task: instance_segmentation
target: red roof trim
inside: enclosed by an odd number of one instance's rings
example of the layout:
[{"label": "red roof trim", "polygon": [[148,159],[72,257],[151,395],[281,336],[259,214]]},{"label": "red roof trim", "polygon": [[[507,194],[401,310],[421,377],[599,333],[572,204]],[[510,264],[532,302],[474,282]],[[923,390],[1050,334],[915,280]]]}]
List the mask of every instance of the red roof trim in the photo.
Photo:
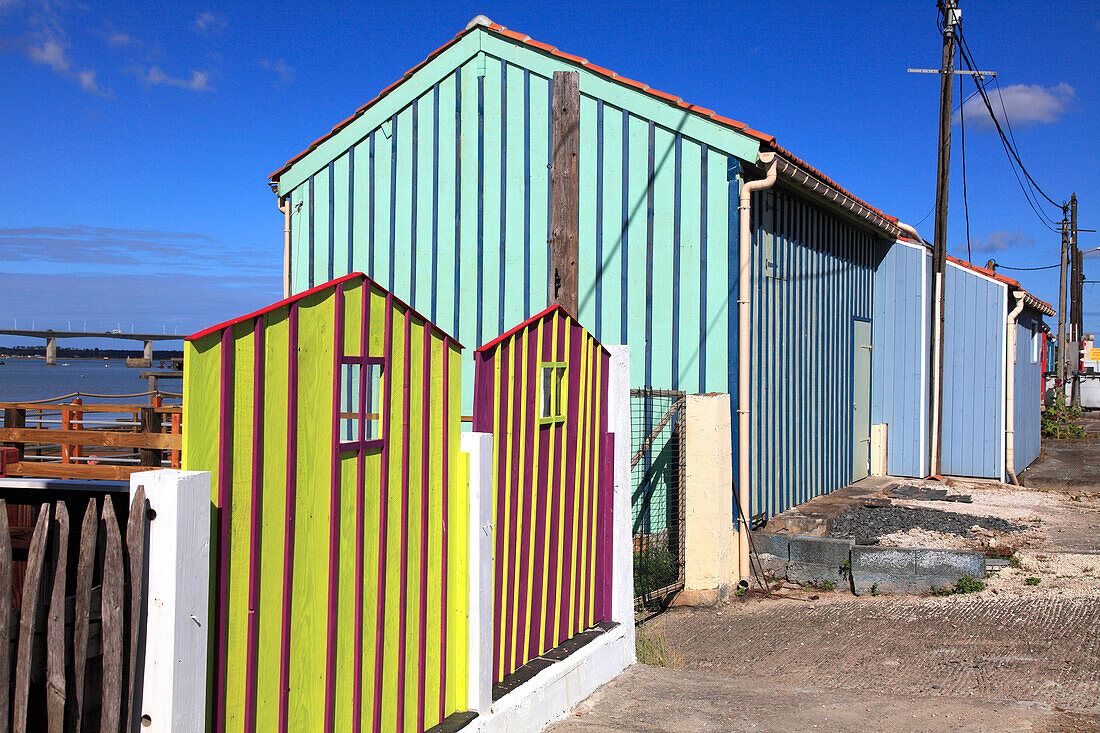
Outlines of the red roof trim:
[{"label": "red roof trim", "polygon": [[993,270],[981,266],[975,265],[969,262],[947,254],[947,260],[959,266],[986,276],[1022,292],[1029,297],[1053,311],[1053,306],[1038,298],[1028,291],[1024,289],[1019,281],[997,273]]},{"label": "red roof trim", "polygon": [[[185,337],[184,341],[194,341],[276,310],[316,293],[331,289],[337,285],[355,279],[359,279],[387,291],[362,272],[353,272],[284,299],[258,310],[232,319],[207,328]],[[450,341],[460,349],[465,348],[456,339],[399,298],[393,296],[392,301],[412,313],[445,339]]]},{"label": "red roof trim", "polygon": [[[743,123],[717,114],[710,110],[685,103],[678,97],[649,88],[646,84],[623,77],[607,69],[588,62],[584,59],[561,51],[554,47],[532,39],[525,35],[494,23],[487,26],[480,26],[493,33],[577,64],[606,78],[637,89],[655,98],[695,113],[755,138],[856,202],[895,225],[899,219],[887,215],[856,196],[821,172],[778,144],[775,137],[748,127]],[[332,129],[330,133],[319,139],[299,155],[294,157],[268,178],[275,181],[293,165],[315,149],[319,145],[366,111],[371,106],[469,32],[469,28],[456,35],[454,39],[438,49],[398,80],[386,88],[373,100],[362,107],[352,116]]]},{"label": "red roof trim", "polygon": [[[582,328],[585,328],[578,320],[571,315],[559,304],[550,306],[539,313],[523,321],[491,341],[476,349],[475,353],[481,353],[492,349],[530,325],[545,318],[557,310],[561,310],[562,315]],[[611,353],[596,339],[597,344],[606,353]],[[590,335],[592,333],[586,330]]]}]

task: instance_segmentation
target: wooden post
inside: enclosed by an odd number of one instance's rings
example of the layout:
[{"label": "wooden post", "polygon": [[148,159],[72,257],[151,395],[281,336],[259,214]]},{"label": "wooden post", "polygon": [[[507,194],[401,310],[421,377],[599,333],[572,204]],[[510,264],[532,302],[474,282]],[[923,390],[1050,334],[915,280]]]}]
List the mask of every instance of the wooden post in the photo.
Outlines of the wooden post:
[{"label": "wooden post", "polygon": [[[140,432],[144,434],[155,433],[161,433],[161,414],[156,412],[153,406],[141,408],[140,417]],[[139,460],[141,465],[154,466],[158,468],[161,464],[161,450],[156,448],[140,448],[139,453]]]},{"label": "wooden post", "polygon": [[[171,433],[175,435],[181,434],[181,414],[174,412],[171,416]],[[178,470],[181,466],[181,452],[178,448],[171,451],[171,467]]]},{"label": "wooden post", "polygon": [[[77,410],[73,414],[73,418],[75,422],[73,426],[73,430],[83,430],[84,411]],[[72,457],[81,457],[83,454],[83,448],[79,445],[73,445],[71,452]],[[82,398],[73,398],[73,405],[82,405]]]},{"label": "wooden post", "polygon": [[[11,428],[26,428],[26,409],[9,408],[4,410],[5,420],[4,427]],[[25,444],[21,443],[12,443],[17,448],[19,461],[24,460]]]},{"label": "wooden post", "polygon": [[[72,430],[72,413],[68,407],[62,407],[62,431],[68,431]],[[72,445],[67,443],[62,443],[61,448],[61,460],[62,464],[67,464],[71,463]]]},{"label": "wooden post", "polygon": [[559,304],[574,317],[578,316],[579,176],[578,168],[579,146],[579,72],[553,72],[552,129],[553,138],[550,183],[551,209],[549,292],[548,301],[549,305]]}]

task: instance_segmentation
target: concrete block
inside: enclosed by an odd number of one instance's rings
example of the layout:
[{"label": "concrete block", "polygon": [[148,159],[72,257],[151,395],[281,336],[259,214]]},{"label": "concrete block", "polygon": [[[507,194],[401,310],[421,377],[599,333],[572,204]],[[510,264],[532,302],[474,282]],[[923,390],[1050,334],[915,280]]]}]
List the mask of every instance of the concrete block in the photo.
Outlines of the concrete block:
[{"label": "concrete block", "polygon": [[954,586],[959,579],[964,576],[981,579],[985,577],[985,556],[981,552],[920,548],[899,548],[872,546],[855,546],[850,550],[853,591],[858,595],[875,592],[894,595],[922,593],[935,589]]},{"label": "concrete block", "polygon": [[765,575],[778,578],[786,577],[789,558],[789,544],[790,535],[760,532],[752,532],[751,547],[755,549],[759,561]]},{"label": "concrete block", "polygon": [[800,536],[794,536],[788,540],[789,558],[787,570],[787,578],[790,582],[819,586],[828,581],[838,588],[849,588],[849,553],[854,544],[853,540]]}]

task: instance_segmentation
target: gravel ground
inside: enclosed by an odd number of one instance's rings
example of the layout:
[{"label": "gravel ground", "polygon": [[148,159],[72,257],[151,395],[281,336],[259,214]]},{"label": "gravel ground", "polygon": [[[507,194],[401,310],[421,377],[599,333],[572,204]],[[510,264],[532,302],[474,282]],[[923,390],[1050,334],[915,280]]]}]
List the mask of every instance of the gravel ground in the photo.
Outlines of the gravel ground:
[{"label": "gravel ground", "polygon": [[[585,702],[553,731],[698,731],[767,730],[984,731],[1100,731],[1100,581],[1074,595],[1056,593],[1057,572],[1068,567],[1027,554],[1024,569],[1000,571],[984,592],[961,597],[854,597],[839,593],[822,593],[811,603],[806,595],[783,599],[747,598],[717,609],[668,611],[644,626],[644,633],[661,638],[677,668],[636,667]],[[1024,586],[1033,561],[1041,568],[1041,586]]]},{"label": "gravel ground", "polygon": [[970,515],[935,509],[892,506],[868,507],[856,505],[834,518],[830,533],[832,537],[853,539],[876,538],[917,528],[932,532],[965,536],[973,534],[970,529],[976,525],[991,532],[1002,533],[1023,532],[1027,527],[998,517]]}]

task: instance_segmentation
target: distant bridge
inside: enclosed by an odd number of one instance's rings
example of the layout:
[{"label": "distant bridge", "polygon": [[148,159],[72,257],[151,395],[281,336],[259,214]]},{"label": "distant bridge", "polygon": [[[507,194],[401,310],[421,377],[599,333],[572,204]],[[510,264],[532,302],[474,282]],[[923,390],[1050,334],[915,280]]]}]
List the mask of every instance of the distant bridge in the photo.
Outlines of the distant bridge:
[{"label": "distant bridge", "polygon": [[91,338],[141,341],[144,345],[143,359],[151,363],[153,355],[152,345],[154,341],[183,341],[186,336],[158,334],[123,333],[119,331],[101,332],[41,330],[19,329],[0,329],[0,335],[10,335],[45,339],[47,343],[46,352],[46,365],[56,365],[56,342],[58,338]]}]

